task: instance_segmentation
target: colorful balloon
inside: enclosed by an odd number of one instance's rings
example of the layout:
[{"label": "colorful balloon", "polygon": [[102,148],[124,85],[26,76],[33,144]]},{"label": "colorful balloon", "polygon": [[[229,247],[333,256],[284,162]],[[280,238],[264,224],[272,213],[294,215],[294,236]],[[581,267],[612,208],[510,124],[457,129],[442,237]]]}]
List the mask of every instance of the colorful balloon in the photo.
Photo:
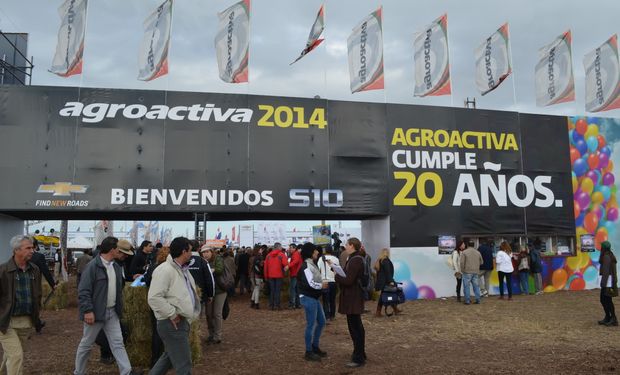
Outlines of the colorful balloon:
[{"label": "colorful balloon", "polygon": [[598,185],[599,181],[599,176],[600,174],[601,173],[596,170],[590,170],[586,172],[584,176],[589,178],[593,181],[594,185]]},{"label": "colorful balloon", "polygon": [[614,185],[615,181],[615,176],[611,173],[605,173],[603,176],[602,180],[602,184],[607,186],[611,186]]},{"label": "colorful balloon", "polygon": [[597,190],[603,194],[603,197],[605,202],[609,200],[611,196],[611,190],[609,186],[606,186],[604,185],[597,188]]},{"label": "colorful balloon", "polygon": [[599,163],[600,159],[598,155],[594,154],[589,154],[587,158],[587,163],[591,170],[592,169],[596,169],[599,165]]},{"label": "colorful balloon", "polygon": [[580,209],[579,205],[577,201],[574,201],[574,216],[576,220],[579,216],[581,212],[581,207]]},{"label": "colorful balloon", "polygon": [[578,190],[575,195],[575,199],[578,203],[581,209],[584,210],[588,208],[590,204],[591,200],[591,199],[588,193]]},{"label": "colorful balloon", "polygon": [[588,149],[587,144],[583,139],[580,139],[575,142],[575,146],[579,152],[581,156],[584,156],[587,152]]},{"label": "colorful balloon", "polygon": [[601,154],[606,154],[608,156],[612,155],[611,154],[611,150],[609,146],[603,146],[600,150]]},{"label": "colorful balloon", "polygon": [[570,155],[571,165],[573,165],[575,161],[581,157],[580,153],[579,152],[575,147],[571,146],[570,147]]},{"label": "colorful balloon", "polygon": [[574,278],[569,284],[569,289],[572,290],[584,290],[586,285],[585,286],[585,282],[583,278]]},{"label": "colorful balloon", "polygon": [[598,156],[599,161],[597,164],[598,168],[604,169],[607,168],[610,162],[609,157],[609,155],[601,153],[600,152],[600,156]]},{"label": "colorful balloon", "polygon": [[581,176],[587,172],[588,168],[588,164],[581,157],[574,162],[573,166],[573,170],[577,176]]},{"label": "colorful balloon", "polygon": [[585,134],[583,134],[584,138],[587,139],[592,136],[596,137],[598,134],[598,126],[594,124],[590,124],[589,126],[588,124]]},{"label": "colorful balloon", "polygon": [[586,230],[590,233],[594,234],[596,230],[598,225],[599,219],[596,214],[596,213],[592,212],[588,212],[585,216],[583,225]]},{"label": "colorful balloon", "polygon": [[594,183],[591,178],[585,177],[584,177],[581,182],[581,190],[589,194],[590,194],[593,192],[594,188]]},{"label": "colorful balloon", "polygon": [[618,218],[618,213],[619,215],[618,208],[616,207],[612,207],[607,210],[607,221],[610,222],[615,222]]},{"label": "colorful balloon", "polygon": [[575,129],[576,129],[578,134],[583,135],[585,134],[588,129],[588,124],[586,120],[582,118],[581,118],[577,120],[575,124]]},{"label": "colorful balloon", "polygon": [[575,223],[576,227],[580,227],[584,225],[583,224],[585,219],[586,212],[584,211],[585,212],[581,212],[575,220]]},{"label": "colorful balloon", "polygon": [[552,285],[555,290],[560,290],[564,288],[568,279],[568,275],[565,269],[558,269],[553,272],[552,277]]},{"label": "colorful balloon", "polygon": [[616,228],[618,224],[617,224],[612,221],[609,221],[609,220],[605,222],[604,226],[607,230],[608,233],[611,237],[615,232]]},{"label": "colorful balloon", "polygon": [[586,141],[588,147],[588,151],[592,153],[596,152],[598,148],[598,140],[596,137],[592,136],[590,137],[588,137]]},{"label": "colorful balloon", "polygon": [[591,201],[594,203],[600,204],[604,202],[604,198],[603,194],[599,191],[597,191],[593,193],[591,197]]},{"label": "colorful balloon", "polygon": [[599,149],[601,149],[605,147],[606,145],[606,141],[604,137],[600,134],[597,136],[598,144]]}]

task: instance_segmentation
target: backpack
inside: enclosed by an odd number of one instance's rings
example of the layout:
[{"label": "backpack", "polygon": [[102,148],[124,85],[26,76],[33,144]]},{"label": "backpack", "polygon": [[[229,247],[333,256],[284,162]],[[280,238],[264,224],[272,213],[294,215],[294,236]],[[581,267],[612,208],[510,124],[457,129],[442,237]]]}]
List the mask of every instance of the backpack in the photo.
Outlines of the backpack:
[{"label": "backpack", "polygon": [[226,266],[224,266],[221,274],[215,277],[215,281],[218,287],[224,291],[228,291],[230,289],[234,286],[235,282],[234,278]]},{"label": "backpack", "polygon": [[372,278],[372,274],[371,270],[372,266],[370,257],[362,257],[360,254],[355,256],[362,258],[363,266],[364,264],[362,277],[357,280],[359,284],[362,289],[367,292],[372,292],[374,288],[374,281]]}]

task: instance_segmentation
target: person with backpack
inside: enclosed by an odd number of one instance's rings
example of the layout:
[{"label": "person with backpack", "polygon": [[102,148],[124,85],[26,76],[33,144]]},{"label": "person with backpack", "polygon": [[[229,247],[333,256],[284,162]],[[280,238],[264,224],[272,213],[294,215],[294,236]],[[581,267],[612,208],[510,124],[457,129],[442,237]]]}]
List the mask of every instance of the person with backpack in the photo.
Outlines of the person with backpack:
[{"label": "person with backpack", "polygon": [[205,253],[205,258],[208,258],[209,264],[214,276],[215,284],[215,296],[206,305],[206,310],[208,330],[208,334],[207,344],[221,344],[222,336],[223,309],[227,296],[227,290],[234,285],[234,278],[226,269],[223,258],[218,252],[209,256]]},{"label": "person with backpack", "polygon": [[347,363],[345,367],[354,368],[363,366],[367,358],[365,351],[365,331],[361,316],[364,311],[364,290],[369,284],[368,279],[371,275],[365,274],[365,260],[360,251],[362,245],[359,239],[352,237],[347,240],[345,247],[345,252],[347,255],[347,261],[344,268],[345,277],[336,273],[335,278],[340,287],[339,313],[346,315],[349,332],[353,343],[354,350],[351,358],[351,362]]},{"label": "person with backpack", "polygon": [[273,250],[268,253],[265,260],[264,269],[264,275],[269,284],[270,289],[269,300],[269,306],[271,310],[281,310],[280,301],[281,288],[285,272],[289,270],[288,260],[282,249],[281,243],[276,242],[274,245]]},{"label": "person with backpack", "polygon": [[[372,295],[374,288],[375,281],[373,277],[373,273],[372,260],[370,255],[366,251],[364,246],[362,245],[360,250],[360,254],[364,259],[364,274],[369,276],[363,280],[367,280],[363,286],[364,292],[364,300],[369,302],[372,298]],[[365,310],[364,312],[370,312]]]}]

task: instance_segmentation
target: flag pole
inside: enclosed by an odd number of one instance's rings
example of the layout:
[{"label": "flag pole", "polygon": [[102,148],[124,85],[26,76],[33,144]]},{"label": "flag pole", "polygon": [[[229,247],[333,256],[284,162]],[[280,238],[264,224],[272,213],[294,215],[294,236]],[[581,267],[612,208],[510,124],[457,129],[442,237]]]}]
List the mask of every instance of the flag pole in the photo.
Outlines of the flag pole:
[{"label": "flag pole", "polygon": [[[508,43],[509,55],[510,53],[509,59],[511,70],[512,79],[513,93],[513,104],[515,108],[513,109],[516,111],[517,104],[516,93],[516,76],[514,71],[513,60],[512,48],[512,44],[510,40],[510,31],[508,26],[507,28],[508,32]],[[509,22],[506,22],[507,27]]]}]

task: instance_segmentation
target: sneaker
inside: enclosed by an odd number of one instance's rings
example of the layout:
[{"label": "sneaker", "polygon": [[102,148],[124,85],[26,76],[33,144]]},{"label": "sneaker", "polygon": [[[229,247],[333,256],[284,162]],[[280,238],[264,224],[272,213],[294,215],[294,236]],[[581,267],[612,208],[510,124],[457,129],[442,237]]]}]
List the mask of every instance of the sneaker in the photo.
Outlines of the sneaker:
[{"label": "sneaker", "polygon": [[608,321],[608,322],[603,325],[607,326],[618,326],[618,322],[616,318],[612,318],[612,319]]},{"label": "sneaker", "polygon": [[539,292],[534,293],[537,295],[541,295],[545,292],[542,291],[539,291]]},{"label": "sneaker", "polygon": [[604,318],[603,320],[599,320],[598,323],[600,325],[605,325],[611,320],[608,318]]},{"label": "sneaker", "polygon": [[103,357],[100,359],[100,363],[108,365],[114,364],[115,361],[113,357]]},{"label": "sneaker", "polygon": [[465,301],[464,304],[466,305],[470,305],[470,301]]},{"label": "sneaker", "polygon": [[476,304],[480,304],[480,300],[476,300],[475,303]]},{"label": "sneaker", "polygon": [[321,361],[321,357],[317,354],[311,351],[306,351],[304,357],[305,360],[310,361],[314,361],[316,362]]},{"label": "sneaker", "polygon": [[326,357],[327,356],[327,352],[323,351],[319,348],[317,347],[313,347],[312,352],[322,358]]}]

